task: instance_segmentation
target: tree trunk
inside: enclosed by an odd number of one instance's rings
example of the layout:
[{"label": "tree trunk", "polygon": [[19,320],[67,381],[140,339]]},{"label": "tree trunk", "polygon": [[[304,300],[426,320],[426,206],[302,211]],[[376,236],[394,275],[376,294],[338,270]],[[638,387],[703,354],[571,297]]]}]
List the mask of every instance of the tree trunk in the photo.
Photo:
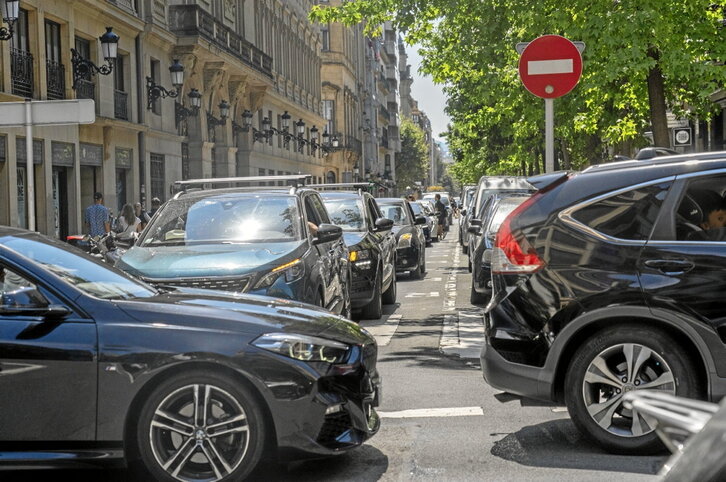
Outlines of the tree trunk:
[{"label": "tree trunk", "polygon": [[560,150],[561,148],[563,162],[560,168],[564,170],[571,170],[571,165],[569,153],[567,143],[564,139],[560,139]]},{"label": "tree trunk", "polygon": [[655,60],[656,64],[649,71],[647,79],[652,130],[653,130],[654,144],[660,147],[670,147],[670,138],[667,124],[666,107],[663,76],[659,66],[659,52],[652,46],[648,51],[648,56]]}]

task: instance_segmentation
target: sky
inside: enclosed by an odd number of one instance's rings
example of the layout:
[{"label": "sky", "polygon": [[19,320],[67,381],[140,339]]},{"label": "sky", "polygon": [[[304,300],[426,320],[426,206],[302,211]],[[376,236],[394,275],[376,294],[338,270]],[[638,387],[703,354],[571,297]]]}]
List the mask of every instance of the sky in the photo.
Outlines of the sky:
[{"label": "sky", "polygon": [[416,45],[411,46],[407,45],[406,49],[408,56],[408,62],[411,66],[411,74],[413,78],[412,91],[413,98],[418,101],[419,108],[425,112],[431,121],[434,139],[444,141],[440,134],[446,131],[447,125],[450,121],[444,110],[446,102],[446,98],[443,92],[443,86],[434,84],[430,77],[421,75],[418,70],[421,63],[421,59]]}]

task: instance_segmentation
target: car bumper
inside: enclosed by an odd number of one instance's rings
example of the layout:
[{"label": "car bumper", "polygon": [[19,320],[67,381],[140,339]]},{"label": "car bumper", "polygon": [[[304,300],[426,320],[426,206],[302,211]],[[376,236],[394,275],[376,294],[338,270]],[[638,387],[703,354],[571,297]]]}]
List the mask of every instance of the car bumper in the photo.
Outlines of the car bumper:
[{"label": "car bumper", "polygon": [[413,246],[405,248],[397,248],[396,253],[396,272],[411,271],[418,269],[420,254],[418,248]]},{"label": "car bumper", "polygon": [[[368,268],[362,269],[352,262],[351,272],[352,276],[351,285],[351,307],[354,309],[359,309],[369,304],[374,297],[374,292],[376,277],[376,268]],[[371,264],[370,266],[375,266]]]},{"label": "car bumper", "polygon": [[489,265],[485,266],[479,265],[472,274],[473,278],[473,286],[476,292],[484,294],[491,293],[491,271]]}]

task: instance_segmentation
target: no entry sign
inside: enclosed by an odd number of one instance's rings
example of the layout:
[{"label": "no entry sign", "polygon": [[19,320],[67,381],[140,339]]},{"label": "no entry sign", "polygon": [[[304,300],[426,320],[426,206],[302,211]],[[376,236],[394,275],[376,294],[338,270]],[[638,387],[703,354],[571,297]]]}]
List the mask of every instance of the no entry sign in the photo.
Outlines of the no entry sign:
[{"label": "no entry sign", "polygon": [[572,90],[579,81],[582,71],[582,60],[580,52],[573,42],[559,35],[544,35],[534,40],[528,44],[520,56],[519,67],[520,77],[526,89],[536,96],[547,99],[551,99],[563,96]]}]

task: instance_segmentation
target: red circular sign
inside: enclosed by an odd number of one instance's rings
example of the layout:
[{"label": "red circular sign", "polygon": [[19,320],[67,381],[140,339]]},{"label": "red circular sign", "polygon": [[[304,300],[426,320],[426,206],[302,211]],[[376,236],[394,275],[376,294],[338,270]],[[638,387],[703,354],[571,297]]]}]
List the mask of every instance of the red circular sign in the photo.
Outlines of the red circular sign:
[{"label": "red circular sign", "polygon": [[521,54],[519,64],[519,75],[526,89],[533,94],[542,98],[556,98],[564,95],[571,91],[579,81],[582,71],[582,60],[579,50],[570,40],[558,35],[544,35],[530,42]]}]

